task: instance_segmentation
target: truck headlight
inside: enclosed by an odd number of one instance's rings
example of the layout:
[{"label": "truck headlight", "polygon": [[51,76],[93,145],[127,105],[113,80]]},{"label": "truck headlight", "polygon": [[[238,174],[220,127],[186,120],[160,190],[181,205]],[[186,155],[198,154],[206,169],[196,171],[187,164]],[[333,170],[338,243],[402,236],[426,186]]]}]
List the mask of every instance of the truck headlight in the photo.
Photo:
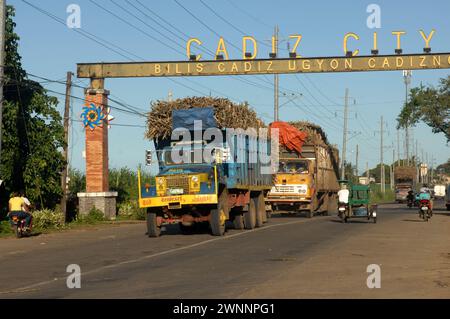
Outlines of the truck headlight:
[{"label": "truck headlight", "polygon": [[198,176],[194,175],[194,177],[193,175],[191,179],[193,183],[198,183],[199,179]]},{"label": "truck headlight", "polygon": [[164,178],[157,178],[157,182],[161,187],[164,183]]}]

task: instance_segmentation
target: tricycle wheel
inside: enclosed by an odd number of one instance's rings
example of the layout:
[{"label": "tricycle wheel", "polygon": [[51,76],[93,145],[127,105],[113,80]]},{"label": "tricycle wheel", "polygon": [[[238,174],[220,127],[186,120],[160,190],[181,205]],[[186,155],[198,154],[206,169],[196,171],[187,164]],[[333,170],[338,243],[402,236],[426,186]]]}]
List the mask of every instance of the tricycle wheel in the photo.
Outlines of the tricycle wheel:
[{"label": "tricycle wheel", "polygon": [[159,237],[161,233],[161,226],[160,228],[157,224],[157,213],[147,212],[147,227],[148,237]]},{"label": "tricycle wheel", "polygon": [[375,224],[376,222],[377,224],[377,217],[375,217],[373,219]]}]

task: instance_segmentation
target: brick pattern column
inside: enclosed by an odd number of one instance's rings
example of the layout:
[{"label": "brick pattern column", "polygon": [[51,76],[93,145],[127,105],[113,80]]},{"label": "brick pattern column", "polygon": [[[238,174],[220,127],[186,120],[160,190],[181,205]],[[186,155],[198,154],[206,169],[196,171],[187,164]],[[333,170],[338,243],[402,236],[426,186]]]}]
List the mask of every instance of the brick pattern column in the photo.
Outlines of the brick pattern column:
[{"label": "brick pattern column", "polygon": [[[92,130],[87,126],[85,129],[86,140],[85,141],[86,163],[86,193],[101,192],[105,192],[109,191],[108,153],[108,124],[106,118],[103,122],[102,128],[99,126]],[[86,105],[88,106],[92,103],[101,107],[106,108],[108,102],[107,97],[109,92],[103,89],[86,89]]]}]

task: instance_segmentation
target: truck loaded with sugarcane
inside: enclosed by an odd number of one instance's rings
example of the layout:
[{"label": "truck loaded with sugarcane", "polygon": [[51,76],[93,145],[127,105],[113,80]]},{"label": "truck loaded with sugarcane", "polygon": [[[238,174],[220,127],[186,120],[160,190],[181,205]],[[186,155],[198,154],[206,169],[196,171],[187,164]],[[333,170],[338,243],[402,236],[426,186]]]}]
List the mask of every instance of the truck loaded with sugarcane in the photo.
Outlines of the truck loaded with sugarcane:
[{"label": "truck loaded with sugarcane", "polygon": [[271,128],[279,128],[279,169],[275,176],[273,185],[266,199],[267,203],[271,205],[274,211],[294,213],[305,212],[307,217],[311,218],[316,212],[326,215],[337,212],[337,193],[339,189],[338,177],[339,163],[338,151],[336,147],[329,144],[326,135],[320,127],[308,122],[275,122],[271,124]]},{"label": "truck loaded with sugarcane", "polygon": [[171,102],[161,101],[154,102],[148,116],[148,124],[147,137],[154,141],[158,166],[158,172],[153,183],[141,179],[139,173],[139,206],[147,209],[147,228],[149,237],[158,237],[163,226],[170,224],[179,224],[182,230],[188,230],[196,225],[209,224],[212,234],[218,236],[224,235],[227,221],[233,222],[235,229],[252,229],[260,226],[267,221],[264,198],[272,185],[272,177],[270,152],[271,144],[267,134],[261,135],[264,124],[246,104],[235,104],[226,99],[202,97],[179,99]]}]

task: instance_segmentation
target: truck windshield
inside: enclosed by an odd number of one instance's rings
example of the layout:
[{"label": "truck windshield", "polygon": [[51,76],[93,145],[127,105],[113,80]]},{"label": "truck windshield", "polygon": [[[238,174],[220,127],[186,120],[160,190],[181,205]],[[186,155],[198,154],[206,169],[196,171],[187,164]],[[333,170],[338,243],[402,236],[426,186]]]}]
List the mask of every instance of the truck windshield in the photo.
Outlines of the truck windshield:
[{"label": "truck windshield", "polygon": [[289,173],[304,174],[308,174],[308,163],[305,161],[293,161],[285,162],[281,161],[279,165],[279,173]]}]

